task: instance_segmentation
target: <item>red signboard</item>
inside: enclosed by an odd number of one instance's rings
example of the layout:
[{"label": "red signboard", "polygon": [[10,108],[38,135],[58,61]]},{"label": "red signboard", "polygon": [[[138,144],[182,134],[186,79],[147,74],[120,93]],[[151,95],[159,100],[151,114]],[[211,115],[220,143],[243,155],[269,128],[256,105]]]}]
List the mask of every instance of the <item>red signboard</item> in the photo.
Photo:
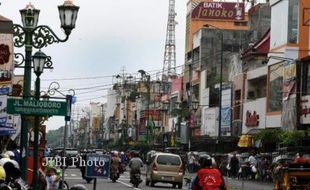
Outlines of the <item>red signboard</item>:
[{"label": "red signboard", "polygon": [[246,114],[246,120],[245,125],[248,127],[255,127],[259,126],[259,116],[256,112],[255,110],[252,114],[250,111],[247,111]]},{"label": "red signboard", "polygon": [[192,18],[195,19],[213,19],[232,20],[244,20],[244,16],[245,12],[244,3],[223,2],[201,2],[198,6],[193,9],[192,14]]},{"label": "red signboard", "polygon": [[160,110],[145,110],[144,113],[144,117],[147,118],[152,118],[153,121],[160,121],[161,119],[160,114]]}]

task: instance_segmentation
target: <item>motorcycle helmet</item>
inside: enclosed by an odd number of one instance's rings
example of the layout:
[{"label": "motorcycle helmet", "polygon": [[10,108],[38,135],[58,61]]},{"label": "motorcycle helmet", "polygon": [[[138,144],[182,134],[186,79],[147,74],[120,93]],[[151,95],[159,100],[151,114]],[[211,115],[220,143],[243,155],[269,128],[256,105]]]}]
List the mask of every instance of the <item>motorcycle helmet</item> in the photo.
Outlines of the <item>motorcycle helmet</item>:
[{"label": "motorcycle helmet", "polygon": [[88,190],[84,185],[80,184],[77,184],[73,186],[69,189],[72,190]]},{"label": "motorcycle helmet", "polygon": [[199,163],[201,168],[210,167],[212,166],[212,160],[211,156],[210,156],[206,154],[202,154],[204,155],[200,155],[199,158]]},{"label": "motorcycle helmet", "polygon": [[4,166],[0,166],[0,183],[3,183],[5,181],[6,177],[6,173],[4,168],[2,167]]},{"label": "motorcycle helmet", "polygon": [[14,159],[15,155],[13,151],[6,151],[5,154],[9,156],[10,159]]},{"label": "motorcycle helmet", "polygon": [[4,158],[9,158],[9,156],[7,154],[3,153],[1,155],[1,159]]},{"label": "motorcycle helmet", "polygon": [[13,162],[7,161],[9,162],[4,163],[3,167],[5,171],[6,175],[6,181],[8,182],[13,179],[17,179],[21,177],[21,172],[19,168],[20,167],[17,167]]}]

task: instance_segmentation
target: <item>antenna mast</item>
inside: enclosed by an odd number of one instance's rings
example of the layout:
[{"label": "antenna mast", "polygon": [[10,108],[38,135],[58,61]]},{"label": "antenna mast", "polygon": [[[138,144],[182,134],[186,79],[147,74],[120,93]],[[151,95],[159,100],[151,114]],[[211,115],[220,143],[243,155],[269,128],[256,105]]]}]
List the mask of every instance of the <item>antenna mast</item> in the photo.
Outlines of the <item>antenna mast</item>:
[{"label": "antenna mast", "polygon": [[175,34],[175,27],[177,23],[175,20],[176,15],[175,8],[175,0],[169,0],[169,6],[168,21],[167,26],[166,39],[164,57],[163,69],[162,78],[163,81],[167,81],[170,78],[172,78],[176,76],[176,53]]}]

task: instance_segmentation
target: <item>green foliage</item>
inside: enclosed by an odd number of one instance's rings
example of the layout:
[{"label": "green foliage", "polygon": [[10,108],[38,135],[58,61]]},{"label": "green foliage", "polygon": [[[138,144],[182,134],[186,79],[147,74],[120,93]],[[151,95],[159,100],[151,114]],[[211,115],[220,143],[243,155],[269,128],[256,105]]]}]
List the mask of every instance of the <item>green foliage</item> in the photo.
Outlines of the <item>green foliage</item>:
[{"label": "green foliage", "polygon": [[303,131],[299,131],[295,130],[293,131],[285,131],[282,135],[281,144],[288,146],[296,146],[300,144],[303,137],[305,136]]},{"label": "green foliage", "polygon": [[255,141],[259,140],[263,143],[276,143],[280,142],[280,141],[282,137],[283,131],[280,129],[266,129],[261,131],[253,137]]},{"label": "green foliage", "polygon": [[55,130],[49,130],[46,135],[47,145],[51,147],[54,147],[61,146],[62,142],[63,142],[64,128],[65,127],[61,127]]},{"label": "green foliage", "polygon": [[295,146],[299,145],[302,139],[305,135],[303,131],[296,131],[298,130],[290,131],[284,131],[280,129],[267,129],[259,132],[259,133],[254,136],[254,140],[261,140],[263,144],[268,143],[272,143],[281,144],[287,146]]},{"label": "green foliage", "polygon": [[190,111],[187,105],[187,102],[182,102],[182,103],[179,109],[173,109],[170,114],[175,117],[178,116],[181,118],[183,118],[187,119],[189,117],[190,113]]}]

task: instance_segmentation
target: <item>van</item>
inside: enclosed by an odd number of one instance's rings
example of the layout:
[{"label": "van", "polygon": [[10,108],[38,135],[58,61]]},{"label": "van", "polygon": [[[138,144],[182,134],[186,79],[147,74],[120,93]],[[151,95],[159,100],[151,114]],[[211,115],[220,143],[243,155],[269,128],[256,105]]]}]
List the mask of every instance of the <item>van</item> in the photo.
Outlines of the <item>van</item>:
[{"label": "van", "polygon": [[182,189],[183,181],[183,164],[180,156],[176,154],[168,153],[157,152],[153,152],[148,156],[146,161],[147,165],[146,174],[146,186],[150,185],[154,188],[155,183],[161,182],[162,183],[171,183],[175,189],[177,185],[179,189]]}]

